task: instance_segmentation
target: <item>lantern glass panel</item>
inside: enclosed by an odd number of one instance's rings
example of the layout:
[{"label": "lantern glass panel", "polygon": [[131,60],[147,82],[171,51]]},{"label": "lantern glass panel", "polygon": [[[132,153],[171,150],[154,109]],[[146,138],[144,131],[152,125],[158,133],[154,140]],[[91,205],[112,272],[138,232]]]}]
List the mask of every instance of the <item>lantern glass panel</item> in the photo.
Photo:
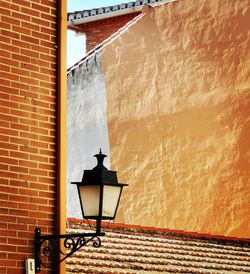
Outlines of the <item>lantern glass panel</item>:
[{"label": "lantern glass panel", "polygon": [[118,186],[104,185],[103,196],[103,205],[102,216],[114,218],[115,217],[115,213],[118,205],[119,199],[121,193],[122,187],[117,185]]},{"label": "lantern glass panel", "polygon": [[83,210],[84,217],[93,216],[99,216],[99,212],[100,192],[100,186],[96,185],[81,185],[79,188]]}]

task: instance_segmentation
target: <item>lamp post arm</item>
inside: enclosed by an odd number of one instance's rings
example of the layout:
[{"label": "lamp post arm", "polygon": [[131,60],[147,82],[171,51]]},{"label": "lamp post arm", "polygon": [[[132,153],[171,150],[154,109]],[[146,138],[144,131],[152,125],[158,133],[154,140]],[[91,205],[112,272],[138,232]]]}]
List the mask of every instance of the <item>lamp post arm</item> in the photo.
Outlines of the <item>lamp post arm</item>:
[{"label": "lamp post arm", "polygon": [[[65,234],[55,235],[41,235],[41,231],[38,227],[35,230],[35,245],[34,249],[35,255],[34,253],[35,261],[35,269],[36,273],[40,272],[41,265],[47,268],[54,267],[59,264],[78,250],[84,246],[88,243],[92,241],[92,245],[95,247],[101,247],[101,241],[100,236],[105,236],[105,233],[98,231],[94,233]],[[58,240],[64,239],[63,246],[67,251],[67,252],[61,249]],[[49,264],[46,262],[48,258],[53,258],[53,263]],[[42,255],[44,255],[44,260],[42,260]]]}]

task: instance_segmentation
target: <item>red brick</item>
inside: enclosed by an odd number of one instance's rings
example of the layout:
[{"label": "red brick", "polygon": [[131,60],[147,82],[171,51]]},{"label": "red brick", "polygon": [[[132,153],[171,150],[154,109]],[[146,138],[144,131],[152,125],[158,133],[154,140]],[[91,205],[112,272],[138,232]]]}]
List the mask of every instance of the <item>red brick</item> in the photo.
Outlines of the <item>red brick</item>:
[{"label": "red brick", "polygon": [[[17,202],[27,203],[29,199],[28,198],[27,196],[18,195],[14,195],[10,194],[9,197],[10,200],[15,200]],[[20,186],[20,182],[18,185]],[[26,186],[27,188],[27,183]]]},{"label": "red brick", "polygon": [[26,209],[30,211],[31,210],[36,211],[38,207],[36,206],[38,205],[30,204],[26,204],[28,203],[22,204],[20,203],[18,206],[18,208],[22,209]]},{"label": "red brick", "polygon": [[[13,150],[17,150],[18,148],[19,147],[15,144],[6,143],[0,142],[0,147],[6,149]],[[8,132],[12,133],[12,131],[6,129],[5,131]]]},{"label": "red brick", "polygon": [[11,55],[9,51],[1,50],[0,51],[0,55],[3,57],[10,58]]},{"label": "red brick", "polygon": [[38,18],[32,17],[31,19],[32,23],[36,24],[41,26],[48,27],[50,26],[50,22],[46,20],[42,20]]},{"label": "red brick", "polygon": [[38,196],[38,191],[33,189],[20,189],[19,192],[19,194],[24,195],[36,197],[34,196]]},{"label": "red brick", "polygon": [[9,178],[17,178],[17,174],[15,173],[10,172],[6,171],[0,171],[0,177]]},{"label": "red brick", "polygon": [[32,9],[24,7],[22,7],[21,10],[21,12],[27,14],[31,15],[35,17],[40,17],[40,12],[38,11],[36,11]]},{"label": "red brick", "polygon": [[11,84],[11,88],[12,87],[19,89],[29,90],[30,89],[29,85],[23,83],[17,82],[12,82]]},{"label": "red brick", "polygon": [[41,197],[45,197],[53,199],[55,198],[55,193],[51,192],[39,191],[39,196]]},{"label": "red brick", "polygon": [[20,165],[32,168],[36,168],[38,165],[38,163],[33,161],[20,160],[19,163]]},{"label": "red brick", "polygon": [[[13,127],[13,123],[10,123],[10,125],[11,129],[5,128],[3,133],[7,135],[16,136],[18,136],[19,132],[18,134],[18,131],[12,129],[16,127]],[[5,144],[4,148],[5,147],[6,148],[9,144]]]},{"label": "red brick", "polygon": [[28,159],[29,157],[30,156],[26,153],[21,152],[17,151],[11,151],[10,154],[11,157],[22,159]]},{"label": "red brick", "polygon": [[35,65],[32,63],[33,64],[21,63],[21,68],[26,69],[30,71],[39,71],[39,66]]},{"label": "red brick", "polygon": [[[1,78],[0,79],[0,85],[1,85],[9,87],[11,83],[11,81]],[[0,57],[0,59],[1,59],[1,58]]]},{"label": "red brick", "polygon": [[54,179],[52,179],[48,177],[39,177],[38,180],[38,182],[49,184],[54,184]]},{"label": "red brick", "polygon": [[47,205],[48,204],[48,200],[45,198],[35,197],[37,198],[29,197],[29,203],[34,203],[38,204]]},{"label": "red brick", "polygon": [[[9,142],[10,138],[9,136],[0,135],[0,141],[5,142]],[[1,154],[0,153],[0,155],[1,155]]]},{"label": "red brick", "polygon": [[12,143],[24,145],[29,145],[29,140],[16,137],[10,137],[10,142]]},{"label": "red brick", "polygon": [[9,128],[10,124],[9,122],[3,121],[0,120],[0,127],[3,128]]},{"label": "red brick", "polygon": [[10,108],[17,108],[18,107],[18,103],[13,102],[5,100],[0,100],[1,107],[2,106],[4,106]]},{"label": "red brick", "polygon": [[[29,113],[26,112],[21,110],[11,109],[10,112],[11,115],[25,117],[29,117]],[[14,120],[16,121],[12,120],[14,121],[12,122],[16,122],[19,120]],[[17,119],[17,117],[14,118]]]},{"label": "red brick", "polygon": [[1,258],[0,263],[0,265],[9,266],[16,266],[16,262],[14,261],[6,260],[2,260]]},{"label": "red brick", "polygon": [[22,246],[18,246],[17,249],[18,252],[23,253],[33,253],[33,247],[31,246],[25,246],[27,247]]},{"label": "red brick", "polygon": [[37,155],[30,155],[30,160],[32,160],[40,162],[48,163],[48,157],[41,156]]},{"label": "red brick", "polygon": [[16,237],[16,233],[17,234],[15,230],[13,231],[6,230],[2,229],[0,229],[0,235],[3,236],[12,237]]},{"label": "red brick", "polygon": [[[37,181],[37,177],[29,174],[18,174],[18,178],[21,180],[31,181],[35,181],[35,182]],[[23,189],[20,189],[20,193],[24,195],[28,195],[29,194],[24,194],[27,190]],[[34,191],[33,190],[28,190],[30,191],[32,192],[30,193],[34,193]],[[34,195],[32,194],[31,194],[30,195]]]},{"label": "red brick", "polygon": [[54,225],[54,221],[49,221],[41,219],[40,218],[37,222],[37,225],[39,226],[43,226],[50,227],[48,226],[53,227]]},{"label": "red brick", "polygon": [[0,220],[1,222],[10,223],[16,223],[17,222],[17,218],[13,216],[8,216],[4,215],[6,216],[0,215]]},{"label": "red brick", "polygon": [[12,166],[10,167],[10,171],[11,171],[19,173],[28,173],[28,168],[26,168],[19,166]]},{"label": "red brick", "polygon": [[16,239],[10,238],[8,240],[8,244],[17,245],[27,245],[27,240],[20,239]]},{"label": "red brick", "polygon": [[30,33],[32,32],[28,29],[21,27],[17,26],[13,26],[12,29],[14,32],[20,33],[28,35],[32,34]]},{"label": "red brick", "polygon": [[0,250],[3,250],[5,252],[9,252],[7,251],[11,252],[15,252],[16,250],[16,246],[7,245],[6,243],[6,245],[2,244],[0,244]]},{"label": "red brick", "polygon": [[[57,112],[57,51],[54,47],[58,40],[57,9],[57,1],[51,1],[28,1],[23,0],[15,1],[1,0],[0,7],[1,20],[0,24],[1,40],[0,60],[1,64],[0,90],[0,124],[1,128],[0,143],[0,176],[1,180],[0,191],[0,249],[5,251],[0,257],[0,273],[17,274],[24,274],[24,259],[33,255],[34,228],[39,225],[45,233],[53,231],[55,224],[54,219],[56,182],[56,161],[55,157],[56,140],[55,136],[56,130],[55,124]],[[48,274],[49,272],[43,269],[42,273]]]},{"label": "red brick", "polygon": [[55,166],[51,164],[47,164],[39,163],[39,167],[40,169],[44,169],[50,171],[55,170]]},{"label": "red brick", "polygon": [[36,148],[28,146],[22,146],[21,148],[20,146],[20,151],[26,152],[27,154],[27,152],[35,154],[38,154],[39,151],[38,148]]},{"label": "red brick", "polygon": [[5,186],[1,185],[0,188],[1,192],[10,193],[18,193],[18,188],[13,187],[9,186]]},{"label": "red brick", "polygon": [[3,207],[10,208],[17,208],[17,203],[16,202],[6,201],[1,200],[3,201],[1,201],[0,199],[0,207],[5,208]]},{"label": "red brick", "polygon": [[48,171],[44,170],[36,169],[31,169],[30,168],[29,173],[33,175],[44,176],[48,176]]},{"label": "red brick", "polygon": [[49,190],[49,186],[47,184],[39,183],[31,183],[30,186],[35,189],[40,190],[48,191]]},{"label": "red brick", "polygon": [[[33,92],[27,91],[20,91],[20,95],[25,97],[30,100],[37,99],[39,95]],[[32,113],[30,114],[30,118],[31,118],[33,117],[31,116],[36,114]]]},{"label": "red brick", "polygon": [[33,217],[37,219],[43,218],[41,219],[47,219],[48,218],[48,214],[43,212],[35,212],[29,211],[29,216],[31,217]]},{"label": "red brick", "polygon": [[2,113],[9,114],[10,110],[6,107],[0,106],[0,113]]},{"label": "red brick", "polygon": [[[9,195],[7,193],[3,194],[5,193],[0,193],[0,199],[3,200],[9,200]],[[0,220],[1,222],[1,218]]]},{"label": "red brick", "polygon": [[19,121],[21,124],[31,125],[36,126],[38,126],[38,122],[37,121],[32,119],[20,118]]},{"label": "red brick", "polygon": [[2,64],[0,68],[0,71],[10,72],[10,70],[11,70],[9,66],[5,65]]},{"label": "red brick", "polygon": [[10,16],[10,10],[9,10],[2,8],[2,4],[0,7],[0,13],[1,15],[5,15]]},{"label": "red brick", "polygon": [[[18,67],[19,63],[18,61],[12,59],[1,57],[0,56],[0,61],[2,64],[6,64],[10,66]],[[3,91],[2,87],[1,90],[2,91]]]},{"label": "red brick", "polygon": [[27,43],[23,41],[19,40],[12,40],[12,45],[15,45],[17,47],[18,51],[17,50],[14,52],[20,52],[21,48],[29,48],[31,47],[30,44]]},{"label": "red brick", "polygon": [[11,32],[13,31],[5,30],[1,30],[1,35],[4,36],[11,38],[20,39],[20,35],[17,33]]},{"label": "red brick", "polygon": [[30,23],[28,22],[21,22],[21,24],[22,28],[26,28],[32,30],[39,30],[40,29],[39,25]]},{"label": "red brick", "polygon": [[31,37],[32,36],[21,35],[21,40],[28,42],[28,43],[39,44],[39,39]]},{"label": "red brick", "polygon": [[30,5],[31,5],[29,1],[23,0],[18,0],[18,5],[27,6],[25,7],[30,7]]},{"label": "red brick", "polygon": [[13,67],[12,66],[11,71],[14,75],[15,74],[27,76],[30,76],[31,72],[30,74],[30,71],[26,71],[26,70]]},{"label": "red brick", "polygon": [[27,229],[27,225],[25,224],[16,224],[18,223],[14,224],[12,224],[12,223],[8,225],[8,229],[10,230],[21,231],[19,230],[26,231]]},{"label": "red brick", "polygon": [[23,55],[32,57],[39,58],[39,52],[35,51],[31,51],[30,49],[21,49],[21,54],[23,54]]},{"label": "red brick", "polygon": [[28,216],[28,211],[26,210],[21,210],[9,209],[9,215],[16,216]]},{"label": "red brick", "polygon": [[12,158],[2,157],[0,155],[0,162],[5,163],[16,165],[18,164],[18,160]]},{"label": "red brick", "polygon": [[50,132],[46,129],[39,127],[30,127],[30,131],[32,131],[33,133],[37,133],[40,135],[38,136],[44,135],[48,135],[49,133]]},{"label": "red brick", "polygon": [[[26,258],[23,253],[9,253],[8,255],[8,259],[15,260],[22,260],[26,259]],[[18,271],[17,269],[12,269],[8,268],[7,273],[10,274],[23,274],[23,271],[21,270]]]},{"label": "red brick", "polygon": [[27,217],[18,217],[18,223],[32,224],[36,224],[37,220],[36,222],[36,219]]},{"label": "red brick", "polygon": [[39,205],[38,208],[39,211],[47,212],[52,211],[52,210],[51,206],[43,206]]},{"label": "red brick", "polygon": [[26,138],[29,139],[38,140],[38,134],[34,134],[29,132],[20,132],[20,137]]}]

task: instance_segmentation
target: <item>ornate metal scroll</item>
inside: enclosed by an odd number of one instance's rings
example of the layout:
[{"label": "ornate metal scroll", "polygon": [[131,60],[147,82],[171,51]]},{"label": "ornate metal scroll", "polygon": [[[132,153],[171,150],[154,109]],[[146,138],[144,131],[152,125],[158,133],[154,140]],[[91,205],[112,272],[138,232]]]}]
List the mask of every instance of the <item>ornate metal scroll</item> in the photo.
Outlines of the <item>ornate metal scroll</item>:
[{"label": "ornate metal scroll", "polygon": [[[73,234],[51,235],[42,236],[40,228],[35,228],[35,267],[36,273],[40,272],[41,265],[47,268],[51,268],[56,266],[69,257],[75,252],[90,242],[92,242],[92,245],[97,248],[101,246],[101,240],[98,236],[104,236],[106,233],[99,232],[93,233]],[[64,239],[64,240],[60,245],[60,239]],[[49,263],[50,260],[53,263]]]}]

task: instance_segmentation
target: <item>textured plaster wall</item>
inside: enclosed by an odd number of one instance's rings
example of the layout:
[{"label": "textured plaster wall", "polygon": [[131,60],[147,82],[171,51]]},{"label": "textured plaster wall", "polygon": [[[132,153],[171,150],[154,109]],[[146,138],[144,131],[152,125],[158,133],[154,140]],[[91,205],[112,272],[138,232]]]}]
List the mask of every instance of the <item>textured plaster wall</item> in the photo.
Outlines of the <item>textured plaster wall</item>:
[{"label": "textured plaster wall", "polygon": [[[76,186],[70,184],[71,182],[82,181],[83,169],[92,169],[96,164],[96,159],[92,156],[98,153],[101,147],[104,154],[110,155],[107,124],[106,111],[105,85],[101,65],[101,52],[90,58],[72,72],[68,74],[68,92],[67,137],[67,216],[81,218],[79,200]],[[109,157],[105,162],[105,166],[109,168]]]},{"label": "textured plaster wall", "polygon": [[163,227],[208,233],[245,237],[250,237],[250,226],[249,222],[250,210],[249,204],[250,198],[249,181],[250,134],[249,119],[250,115],[249,28],[249,0],[224,1],[216,0],[200,0],[194,1],[182,0],[152,8],[146,7],[144,17],[104,48],[103,56],[103,68],[106,91],[108,126],[112,169],[118,170],[119,180],[130,184],[123,195],[117,220],[127,223]]}]

